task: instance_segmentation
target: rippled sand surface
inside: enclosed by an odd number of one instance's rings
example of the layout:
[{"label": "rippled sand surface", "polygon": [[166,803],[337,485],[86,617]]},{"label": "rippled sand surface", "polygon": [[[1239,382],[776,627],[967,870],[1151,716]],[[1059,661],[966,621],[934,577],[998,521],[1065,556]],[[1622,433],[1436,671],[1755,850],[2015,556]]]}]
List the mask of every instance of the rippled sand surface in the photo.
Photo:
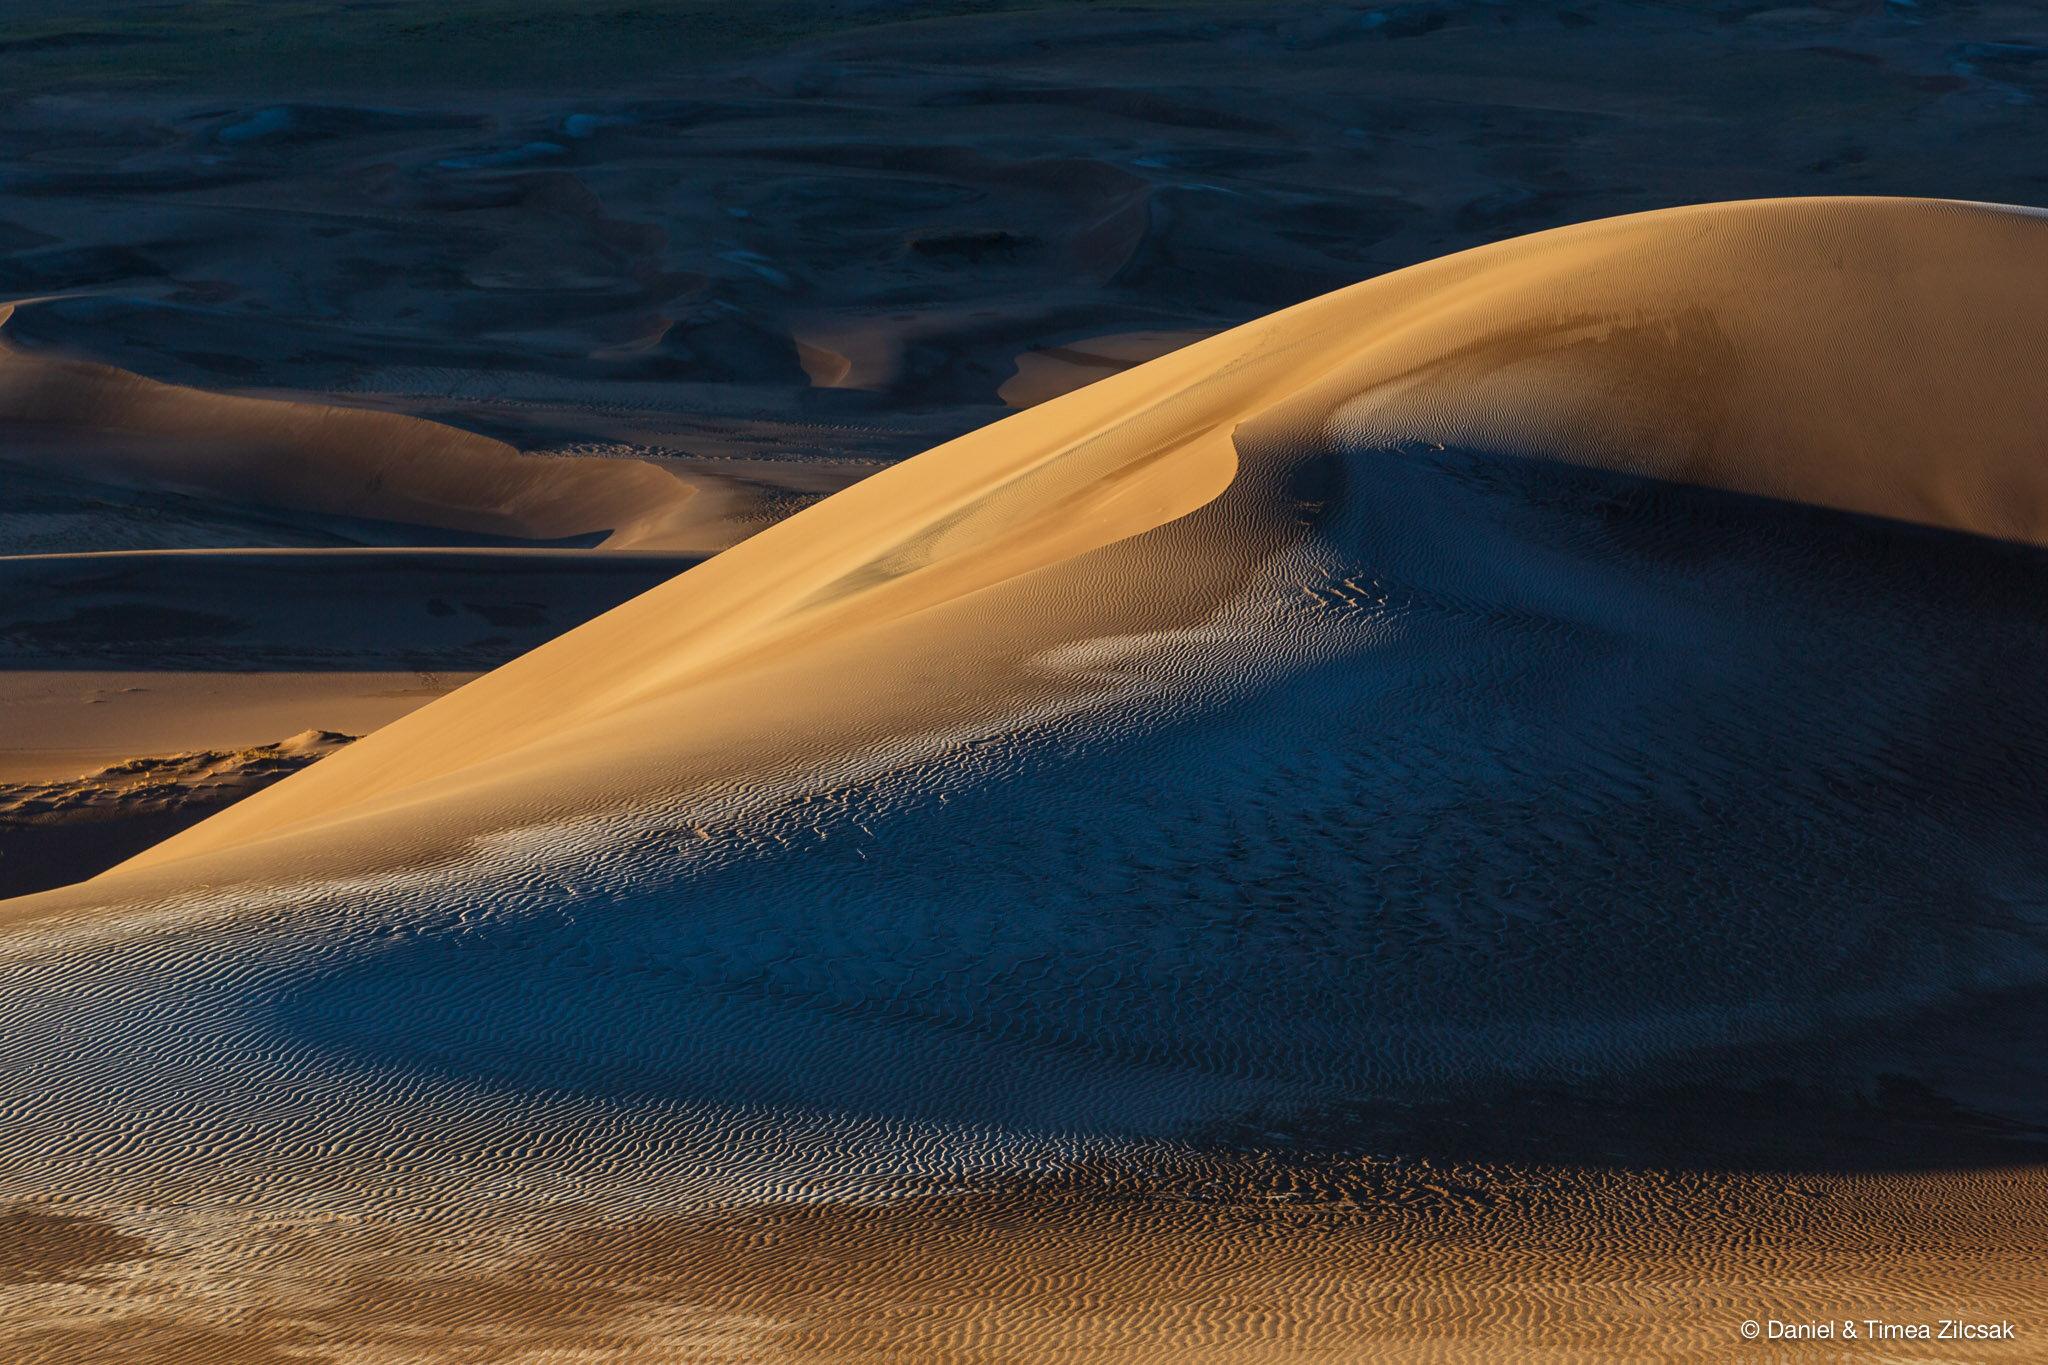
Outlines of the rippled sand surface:
[{"label": "rippled sand surface", "polygon": [[863,480],[84,884],[0,905],[5,1327],[16,1356],[103,1361],[1744,1359],[1743,1320],[2012,1320],[2014,1342],[1887,1343],[1892,1359],[2031,1360],[2041,1341],[2048,796],[2032,679],[2044,666],[2048,397],[2032,370],[2048,339],[2048,219],[2031,210],[1927,201],[1806,199],[1709,206],[1594,223],[1480,248],[1316,299],[1055,398]]},{"label": "rippled sand surface", "polygon": [[[13,1214],[3,1284],[40,1321],[13,1339],[35,1359],[274,1361],[306,1357],[369,1361],[583,1359],[708,1361],[1545,1360],[1783,1359],[1787,1344],[1744,1343],[1742,1319],[2011,1322],[2039,1305],[2039,1219],[2010,1219],[2010,1180],[1785,1181],[1516,1171],[1496,1185],[1454,1185],[1467,1171],[1420,1172],[1410,1199],[1381,1184],[1319,1204],[1289,1185],[1271,1192],[1272,1163],[1248,1160],[1252,1183],[1212,1160],[1180,1191],[1112,1184],[924,1191],[909,1200],[863,1205],[776,1202],[698,1218],[552,1220],[522,1227],[471,1216],[453,1226],[352,1215],[241,1215],[226,1229],[174,1211],[153,1218],[148,1239],[84,1217],[33,1212]],[[2027,1344],[1873,1344],[1887,1359],[2032,1360]],[[1991,1239],[1928,1209],[1965,1204],[2003,1214]],[[1207,1192],[1210,1183],[1242,1188],[1239,1200]],[[1826,1342],[1789,1347],[1830,1359]]]}]

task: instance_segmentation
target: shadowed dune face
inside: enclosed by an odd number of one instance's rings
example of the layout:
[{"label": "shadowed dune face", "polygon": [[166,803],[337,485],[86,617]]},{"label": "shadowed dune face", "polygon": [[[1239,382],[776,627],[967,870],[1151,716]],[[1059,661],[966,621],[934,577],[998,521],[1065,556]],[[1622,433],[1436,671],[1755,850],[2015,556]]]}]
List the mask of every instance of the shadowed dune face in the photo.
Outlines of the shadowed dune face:
[{"label": "shadowed dune face", "polygon": [[[1176,1162],[1254,1124],[1276,1148],[1378,1139],[1344,1114],[1429,1100],[1491,1125],[1538,1085],[1616,1093],[1787,1083],[1846,1112],[1889,1085],[2038,1130],[2048,937],[2048,726],[2024,681],[2048,664],[2043,598],[2048,219],[2027,210],[1928,202],[1825,200],[1720,205],[1603,222],[1488,247],[1332,294],[1105,379],[865,480],[82,886],[8,903],[5,1194],[79,1189],[112,1209],[192,1203],[176,1234],[228,1265],[254,1254],[248,1210],[386,1220],[358,1251],[492,1229],[478,1262],[534,1267],[530,1232],[569,1209],[602,1223],[582,1285],[647,1255],[711,1281],[704,1353],[805,1352],[804,1321],[860,1318],[816,1347],[899,1348],[859,1267],[835,1307],[798,1261],[930,1236],[905,1256],[951,1296],[991,1257],[1019,1257],[1048,1276],[1117,1273],[1121,1199],[1167,1201],[1116,1300],[1198,1357],[1363,1347],[1303,1284],[1297,1244],[1257,1211],[1220,1326],[1162,1282],[1224,1224],[1298,1186],[1268,1155],[1179,1184]],[[1423,1302],[1494,1305],[1521,1327],[1553,1321],[1527,1277],[1642,1274],[1696,1318],[1743,1287],[1849,1277],[1921,1297],[1962,1275],[1954,1245],[1906,1271],[1874,1228],[1925,1228],[1920,1178],[1794,1192],[1766,1173],[1651,1204],[1613,1260],[1601,1224],[1502,1174],[1348,1169],[1328,1249],[1345,1284],[1388,1283],[1386,1244],[1420,1271]],[[806,1203],[878,1203],[1102,1160],[1116,1194],[1011,1245],[936,1200],[908,1214],[798,1213]],[[2037,1173],[1998,1186],[2014,1220],[1979,1247],[2015,1305],[2045,1301],[2016,1244],[2038,1239]],[[1017,1345],[1109,1359],[1115,1334],[1062,1300]],[[379,1272],[365,1314],[432,1316]],[[1417,1235],[1376,1244],[1358,1221],[1422,1207]],[[959,1319],[934,1299],[909,1340],[935,1350]],[[1788,1232],[1759,1265],[1752,1197]],[[352,1255],[317,1229],[282,1265]],[[1455,1353],[1435,1338],[1374,1345],[1425,1360]],[[795,1259],[736,1252],[773,1232]],[[2032,1161],[2018,1143],[1954,1163]],[[745,1205],[741,1223],[663,1221]]]},{"label": "shadowed dune face", "polygon": [[[965,1123],[1169,1131],[1260,1102],[1281,1112],[1347,1096],[1436,1096],[1526,1079],[1624,1078],[1639,1071],[1742,1084],[1787,1069],[1849,1092],[1900,1061],[1902,1029],[1999,992],[2039,988],[2048,854],[2038,718],[2004,683],[2042,664],[2037,554],[1545,466],[1450,454],[1396,461],[1354,456],[1321,492],[1314,528],[1242,609],[1160,638],[1110,638],[1038,657],[1082,691],[945,745],[877,745],[831,775],[694,799],[534,836],[544,846],[464,871],[463,926],[389,947],[287,993],[273,1022],[326,1048],[509,1083]],[[2030,1065],[1986,1102],[2037,1119]],[[396,893],[370,902],[383,923],[413,918]],[[532,890],[551,865],[564,891]]]}]

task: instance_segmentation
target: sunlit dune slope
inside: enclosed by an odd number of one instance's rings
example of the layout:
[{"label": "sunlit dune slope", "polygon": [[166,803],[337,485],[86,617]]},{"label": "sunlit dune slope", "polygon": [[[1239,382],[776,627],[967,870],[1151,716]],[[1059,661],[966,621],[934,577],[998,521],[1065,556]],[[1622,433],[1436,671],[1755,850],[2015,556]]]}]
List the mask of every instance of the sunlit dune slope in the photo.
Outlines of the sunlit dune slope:
[{"label": "sunlit dune slope", "polygon": [[49,465],[54,471],[317,513],[411,523],[473,533],[546,540],[609,532],[603,543],[613,549],[701,549],[705,531],[693,524],[692,485],[642,461],[526,457],[500,441],[401,414],[216,394],[154,381],[110,366],[39,356],[0,342],[0,422],[14,426],[7,458]]},{"label": "sunlit dune slope", "polygon": [[1554,458],[2040,544],[2048,542],[2048,392],[2036,369],[2048,346],[2048,220],[2033,210],[1931,201],[1815,199],[1711,205],[1603,221],[1500,243],[1369,281],[1215,337],[952,442],[845,492],[128,864],[136,872],[297,832],[402,860],[450,840],[652,790],[705,789],[886,736],[978,722],[1076,686],[1042,663],[1047,651],[1079,641],[1189,626],[1220,609],[1261,562],[1297,537],[1325,454],[1436,445]]}]

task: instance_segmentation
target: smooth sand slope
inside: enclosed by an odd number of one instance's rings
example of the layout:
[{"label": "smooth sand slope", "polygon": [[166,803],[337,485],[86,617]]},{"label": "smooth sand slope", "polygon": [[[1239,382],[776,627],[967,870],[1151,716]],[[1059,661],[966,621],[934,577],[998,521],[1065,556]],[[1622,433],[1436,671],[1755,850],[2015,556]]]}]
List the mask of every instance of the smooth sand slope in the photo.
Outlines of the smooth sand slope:
[{"label": "smooth sand slope", "polygon": [[[497,440],[401,414],[213,393],[159,382],[106,365],[40,356],[0,342],[0,420],[8,435],[8,462],[112,482],[208,495],[237,502],[532,540],[566,539],[602,532],[607,549],[686,550],[721,549],[733,539],[715,529],[720,511],[690,506],[696,486],[644,461],[530,457]],[[0,307],[0,326],[13,313]]]},{"label": "smooth sand slope", "polygon": [[2044,1323],[2041,1005],[2048,978],[2048,728],[2027,683],[2045,660],[2048,216],[1995,206],[1840,198],[1717,205],[1609,220],[1481,248],[1317,298],[1031,409],[861,482],[83,885],[5,904],[0,1185],[42,1254],[4,1328],[27,1358],[259,1360],[311,1341],[337,1359],[929,1360],[1734,1358],[1742,1318],[1983,1315],[2022,1322],[2023,1338],[1968,1358],[2026,1360]]}]

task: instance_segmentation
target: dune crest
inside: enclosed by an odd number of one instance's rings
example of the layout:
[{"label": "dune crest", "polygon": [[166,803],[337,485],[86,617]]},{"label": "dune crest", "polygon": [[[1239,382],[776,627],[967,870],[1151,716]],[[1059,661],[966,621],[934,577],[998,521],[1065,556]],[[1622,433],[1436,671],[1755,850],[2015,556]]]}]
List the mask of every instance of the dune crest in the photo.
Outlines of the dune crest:
[{"label": "dune crest", "polygon": [[[549,541],[606,532],[607,549],[707,549],[703,528],[693,525],[693,485],[640,460],[530,457],[497,440],[406,415],[318,404],[222,395],[154,381],[105,364],[40,357],[0,341],[0,421],[32,434],[63,436],[57,444],[15,442],[9,458],[99,478],[320,513],[412,523],[467,532]],[[0,327],[13,310],[0,307]]]},{"label": "dune crest", "polygon": [[[591,771],[614,749],[645,760],[650,726],[671,749],[669,775],[715,750],[744,771],[789,747],[825,751],[885,716],[991,715],[1046,674],[1025,661],[1078,639],[1136,634],[1211,614],[1242,584],[1235,575],[1296,536],[1296,484],[1324,453],[1445,445],[1564,460],[2048,545],[2048,398],[2032,360],[2048,348],[2048,219],[2040,211],[1940,201],[1818,199],[1722,203],[1591,223],[1488,246],[1361,283],[1198,343],[950,442],[827,501],[130,863],[138,869],[369,811],[379,800],[431,801],[452,782],[486,826],[536,817],[480,814],[506,763]],[[956,685],[919,691],[862,651],[935,649]],[[1200,510],[1167,544],[1110,547]],[[1023,576],[1035,585],[996,611],[985,590]]]},{"label": "dune crest", "polygon": [[1300,401],[1328,415],[1333,439],[1352,449],[1426,442],[1569,461],[2037,544],[2048,544],[2048,395],[2032,362],[2048,335],[2048,217],[2038,210],[1904,200],[1791,200],[1674,210],[1557,230],[1408,271],[1430,292],[1418,302],[1387,300],[1399,314],[1343,372]]}]

